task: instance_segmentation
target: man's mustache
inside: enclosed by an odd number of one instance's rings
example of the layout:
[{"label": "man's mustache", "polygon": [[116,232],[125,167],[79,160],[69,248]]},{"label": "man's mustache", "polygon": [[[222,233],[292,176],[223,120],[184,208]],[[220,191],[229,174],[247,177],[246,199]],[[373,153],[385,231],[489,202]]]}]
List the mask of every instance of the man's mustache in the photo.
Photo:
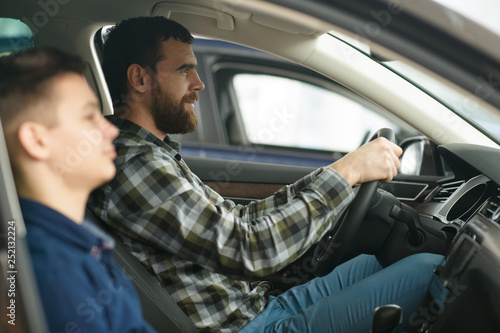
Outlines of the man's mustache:
[{"label": "man's mustache", "polygon": [[182,98],[182,103],[184,103],[190,101],[198,101],[199,97],[197,92],[194,92],[187,95]]}]

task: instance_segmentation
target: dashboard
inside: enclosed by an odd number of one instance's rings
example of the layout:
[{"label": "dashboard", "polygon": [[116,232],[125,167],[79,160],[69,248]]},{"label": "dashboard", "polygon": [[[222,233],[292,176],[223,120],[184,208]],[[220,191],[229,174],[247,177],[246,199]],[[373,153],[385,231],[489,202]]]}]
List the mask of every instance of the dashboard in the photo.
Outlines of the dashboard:
[{"label": "dashboard", "polygon": [[[436,269],[434,278],[418,311],[410,317],[411,328],[408,332],[500,332],[500,167],[500,150],[480,146],[459,144],[451,144],[437,148],[440,154],[456,175],[450,181],[434,187],[426,196],[428,204],[415,204],[423,210],[419,211],[423,220],[431,221],[443,232],[451,235],[449,248],[442,264]],[[448,196],[440,197],[439,193],[443,188],[449,190]]]}]

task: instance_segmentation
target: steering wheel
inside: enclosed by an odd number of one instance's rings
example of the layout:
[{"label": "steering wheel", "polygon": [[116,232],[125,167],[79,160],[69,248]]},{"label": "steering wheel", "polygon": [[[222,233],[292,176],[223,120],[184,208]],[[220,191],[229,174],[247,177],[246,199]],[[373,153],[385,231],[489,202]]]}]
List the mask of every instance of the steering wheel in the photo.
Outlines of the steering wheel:
[{"label": "steering wheel", "polygon": [[[374,181],[361,184],[355,197],[351,203],[344,212],[336,226],[324,236],[324,238],[315,246],[312,262],[312,271],[315,276],[323,276],[329,273],[335,267],[341,263],[343,257],[351,250],[350,246],[368,210],[371,200],[379,185],[380,181]],[[384,137],[390,141],[395,143],[395,133],[390,129],[384,128],[379,130],[371,137],[370,141],[380,137]]]}]

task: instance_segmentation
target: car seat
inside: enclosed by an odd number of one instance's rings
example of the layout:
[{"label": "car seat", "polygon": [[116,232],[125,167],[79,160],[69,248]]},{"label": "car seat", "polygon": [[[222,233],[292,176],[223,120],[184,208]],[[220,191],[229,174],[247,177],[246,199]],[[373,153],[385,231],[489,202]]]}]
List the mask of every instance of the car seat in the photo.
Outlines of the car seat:
[{"label": "car seat", "polygon": [[3,128],[0,123],[0,270],[1,274],[0,289],[0,332],[11,333],[46,333],[48,330],[33,269],[26,239],[26,231],[13,178],[3,132]]}]

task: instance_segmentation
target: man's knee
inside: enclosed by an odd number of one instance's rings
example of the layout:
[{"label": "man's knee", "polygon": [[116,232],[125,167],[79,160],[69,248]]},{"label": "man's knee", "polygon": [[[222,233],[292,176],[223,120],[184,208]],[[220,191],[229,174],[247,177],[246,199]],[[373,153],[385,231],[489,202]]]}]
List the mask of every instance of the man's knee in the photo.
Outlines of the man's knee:
[{"label": "man's knee", "polygon": [[413,264],[420,266],[436,267],[438,265],[443,261],[444,257],[445,256],[437,254],[429,253],[418,253],[405,258],[407,260]]},{"label": "man's knee", "polygon": [[444,256],[436,254],[428,253],[418,253],[405,258],[398,262],[399,265],[403,265],[407,274],[414,275],[422,277],[430,278],[434,272],[435,268],[443,262]]}]

